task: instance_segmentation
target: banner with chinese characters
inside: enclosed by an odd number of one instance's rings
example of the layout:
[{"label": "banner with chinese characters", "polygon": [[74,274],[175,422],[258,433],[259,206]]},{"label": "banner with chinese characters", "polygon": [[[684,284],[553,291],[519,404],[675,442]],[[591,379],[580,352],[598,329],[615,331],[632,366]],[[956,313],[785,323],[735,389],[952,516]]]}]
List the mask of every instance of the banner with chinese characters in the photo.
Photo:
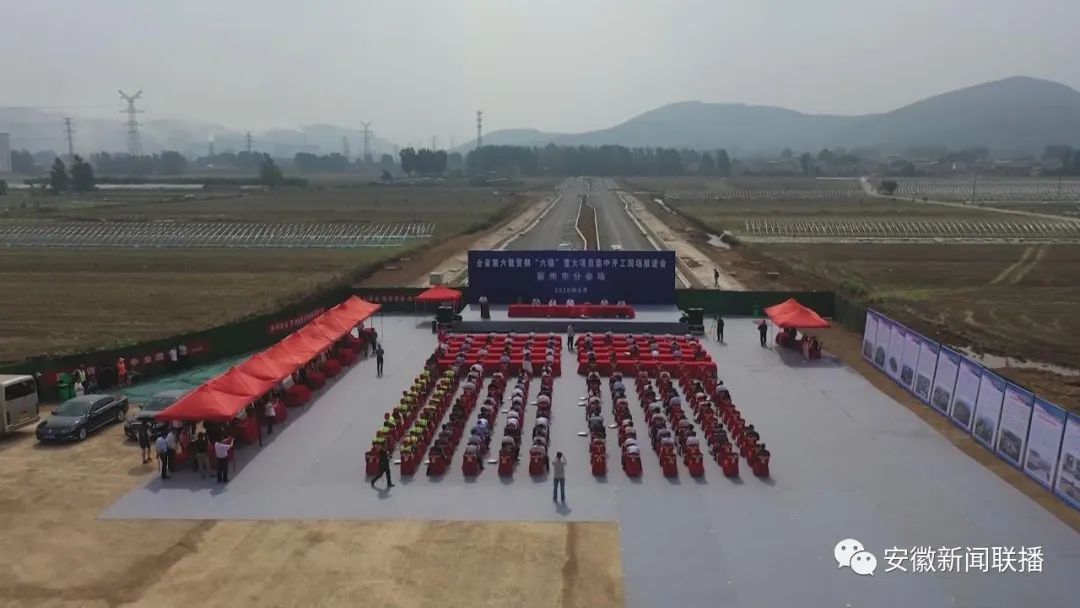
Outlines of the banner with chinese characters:
[{"label": "banner with chinese characters", "polygon": [[577,303],[608,301],[613,304],[621,300],[631,305],[667,305],[675,303],[675,253],[670,251],[636,252],[596,251],[496,251],[474,250],[469,252],[469,300],[475,302],[484,295],[491,304],[529,303],[536,298],[545,304],[554,299],[561,304],[569,299]]}]

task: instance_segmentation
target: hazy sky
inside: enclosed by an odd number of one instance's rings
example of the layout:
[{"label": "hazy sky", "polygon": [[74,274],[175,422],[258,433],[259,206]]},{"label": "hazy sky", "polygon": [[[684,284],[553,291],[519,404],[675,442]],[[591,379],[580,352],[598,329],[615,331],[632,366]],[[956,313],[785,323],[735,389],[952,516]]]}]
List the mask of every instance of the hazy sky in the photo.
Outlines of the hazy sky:
[{"label": "hazy sky", "polygon": [[1073,0],[815,0],[529,0],[182,0],[0,0],[0,105],[63,106],[74,114],[110,114],[120,106],[115,89],[144,90],[146,118],[184,117],[212,121],[240,130],[326,122],[352,127],[371,119],[378,134],[403,144],[437,135],[444,145],[454,136],[460,144],[475,134],[475,109],[485,111],[485,131],[528,126],[551,131],[579,131],[606,127],[664,103],[694,99],[778,105],[808,112],[857,113],[886,110],[949,89],[1020,74],[1046,78],[1080,88],[1076,26],[1080,21],[1080,3]]}]

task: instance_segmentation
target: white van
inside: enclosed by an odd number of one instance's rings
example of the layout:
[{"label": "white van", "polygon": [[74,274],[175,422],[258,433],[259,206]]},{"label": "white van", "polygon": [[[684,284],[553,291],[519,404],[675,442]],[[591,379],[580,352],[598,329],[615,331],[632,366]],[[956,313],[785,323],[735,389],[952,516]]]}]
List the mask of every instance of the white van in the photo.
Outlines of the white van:
[{"label": "white van", "polygon": [[15,431],[20,428],[37,423],[40,419],[39,401],[36,383],[33,377],[26,375],[0,375],[0,435]]}]

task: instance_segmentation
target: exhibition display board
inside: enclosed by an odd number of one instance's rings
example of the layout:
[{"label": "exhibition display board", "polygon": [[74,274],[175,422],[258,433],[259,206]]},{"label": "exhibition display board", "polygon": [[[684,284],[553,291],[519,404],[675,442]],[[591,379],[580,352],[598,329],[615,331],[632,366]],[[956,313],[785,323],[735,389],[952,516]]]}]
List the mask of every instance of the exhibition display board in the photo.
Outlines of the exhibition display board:
[{"label": "exhibition display board", "polygon": [[874,310],[867,310],[862,345],[862,357],[872,363],[901,386],[972,435],[975,440],[1056,494],[1073,507],[1080,509],[1080,417],[1005,379],[958,351],[938,343]]}]

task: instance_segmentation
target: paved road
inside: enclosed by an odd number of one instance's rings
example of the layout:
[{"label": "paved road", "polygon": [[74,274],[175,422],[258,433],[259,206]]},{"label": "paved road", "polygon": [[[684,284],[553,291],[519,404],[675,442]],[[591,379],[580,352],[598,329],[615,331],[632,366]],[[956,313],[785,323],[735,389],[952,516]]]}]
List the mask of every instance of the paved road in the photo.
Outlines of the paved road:
[{"label": "paved road", "polygon": [[625,251],[654,251],[655,249],[627,213],[623,203],[612,190],[613,180],[605,178],[588,178],[591,183],[589,194],[589,202],[596,211],[599,236],[599,247],[603,250],[610,250],[612,245],[619,244]]},{"label": "paved road", "polygon": [[611,181],[604,178],[570,178],[564,182],[560,191],[561,198],[534,227],[507,245],[508,250],[531,250],[554,249],[562,242],[570,243],[574,249],[582,249],[582,241],[575,228],[581,194],[588,194],[589,202],[597,212],[600,249],[610,250],[612,245],[619,244],[626,251],[646,250],[650,252],[654,249],[626,212],[622,202],[611,189]]},{"label": "paved road", "polygon": [[576,223],[579,207],[579,195],[587,190],[583,180],[576,177],[563,181],[562,188],[557,195],[561,197],[539,222],[525,233],[512,241],[505,248],[509,250],[555,250],[561,242],[570,243],[573,249],[583,249],[583,242],[576,230]]}]

